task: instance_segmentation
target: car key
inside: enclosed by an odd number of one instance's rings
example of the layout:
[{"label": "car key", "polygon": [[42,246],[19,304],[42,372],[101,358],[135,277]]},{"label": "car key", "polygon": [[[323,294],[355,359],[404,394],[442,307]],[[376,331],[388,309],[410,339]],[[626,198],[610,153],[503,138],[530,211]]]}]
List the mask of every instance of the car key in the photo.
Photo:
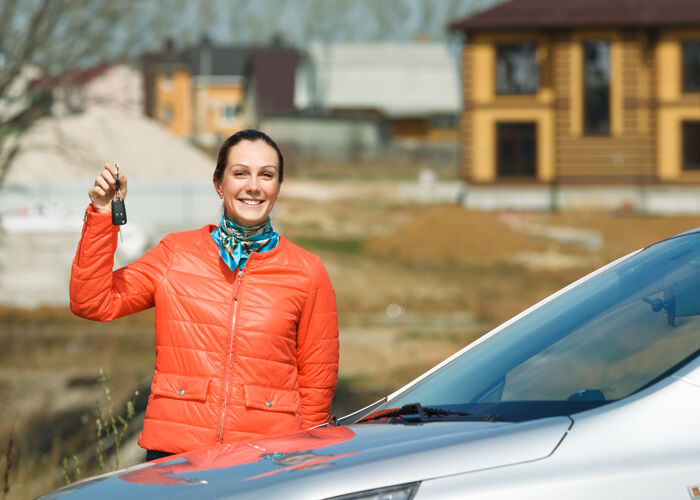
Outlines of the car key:
[{"label": "car key", "polygon": [[126,224],[127,220],[125,205],[120,192],[119,169],[118,163],[115,164],[117,170],[116,183],[116,199],[112,200],[111,204],[112,216],[112,221],[113,225],[122,225]]}]

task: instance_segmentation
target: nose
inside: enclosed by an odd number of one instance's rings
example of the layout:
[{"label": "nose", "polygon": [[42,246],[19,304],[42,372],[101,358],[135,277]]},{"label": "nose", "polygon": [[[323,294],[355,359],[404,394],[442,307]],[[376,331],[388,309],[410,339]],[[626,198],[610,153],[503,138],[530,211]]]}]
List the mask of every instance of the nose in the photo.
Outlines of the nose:
[{"label": "nose", "polygon": [[250,193],[256,193],[260,191],[260,187],[257,179],[256,176],[250,176],[247,183],[246,184],[246,191]]}]

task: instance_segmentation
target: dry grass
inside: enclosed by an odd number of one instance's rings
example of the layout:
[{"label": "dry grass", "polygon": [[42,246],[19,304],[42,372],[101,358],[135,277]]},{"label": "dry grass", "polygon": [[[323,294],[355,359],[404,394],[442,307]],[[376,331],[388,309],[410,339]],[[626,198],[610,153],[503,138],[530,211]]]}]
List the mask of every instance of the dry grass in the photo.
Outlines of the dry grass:
[{"label": "dry grass", "polygon": [[[0,405],[0,447],[4,446],[11,434],[15,437],[15,461],[9,476],[10,489],[7,498],[31,498],[62,485],[60,466],[63,457],[80,452],[87,442],[94,441],[94,403],[104,397],[98,378],[101,366],[111,374],[111,388],[116,401],[125,401],[151,374],[153,355],[153,314],[147,312],[110,323],[96,323],[76,318],[68,309],[43,309],[28,311],[0,307],[0,338],[3,348],[0,352],[0,396],[6,404]],[[82,470],[90,470],[90,464],[83,464]]]}]

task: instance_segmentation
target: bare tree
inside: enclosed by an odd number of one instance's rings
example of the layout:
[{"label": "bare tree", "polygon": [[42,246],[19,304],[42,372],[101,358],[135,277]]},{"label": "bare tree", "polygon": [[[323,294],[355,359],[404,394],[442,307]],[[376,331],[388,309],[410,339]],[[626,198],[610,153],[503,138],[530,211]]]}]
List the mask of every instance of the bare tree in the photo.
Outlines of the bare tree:
[{"label": "bare tree", "polygon": [[51,79],[74,69],[133,56],[168,30],[174,15],[180,12],[184,0],[165,2],[154,0],[137,2],[126,0],[0,0],[0,188],[6,178],[13,161],[21,150],[19,138],[37,118],[36,105],[42,94],[31,85],[32,78],[41,76],[48,82],[59,82]]}]

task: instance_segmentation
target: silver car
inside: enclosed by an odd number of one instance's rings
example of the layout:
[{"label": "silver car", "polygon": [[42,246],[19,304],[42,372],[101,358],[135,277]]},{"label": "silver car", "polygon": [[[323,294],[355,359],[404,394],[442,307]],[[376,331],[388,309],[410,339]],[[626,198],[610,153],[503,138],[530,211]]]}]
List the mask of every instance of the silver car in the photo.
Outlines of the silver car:
[{"label": "silver car", "polygon": [[95,477],[51,493],[43,498],[144,498],[425,499],[432,498],[487,499],[700,499],[700,229],[659,242],[605,266],[516,316],[396,392],[370,406],[318,428],[291,435],[213,447]]}]

